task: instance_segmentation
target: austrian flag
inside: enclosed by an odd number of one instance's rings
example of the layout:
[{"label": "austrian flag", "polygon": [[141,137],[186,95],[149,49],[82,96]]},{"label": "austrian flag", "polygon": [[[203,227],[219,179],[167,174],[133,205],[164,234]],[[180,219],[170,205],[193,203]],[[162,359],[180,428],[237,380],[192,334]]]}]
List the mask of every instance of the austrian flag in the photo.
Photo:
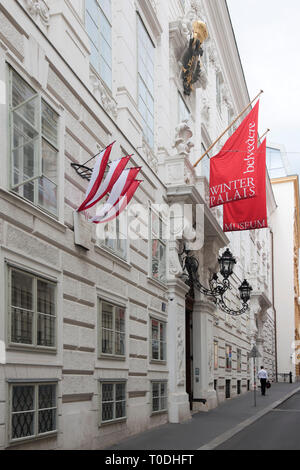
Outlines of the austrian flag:
[{"label": "austrian flag", "polygon": [[220,152],[214,157],[210,159],[210,207],[213,207],[235,201],[251,198],[257,196],[257,163],[256,158],[258,127],[258,122],[259,100],[255,106],[235,132],[227,141]]}]

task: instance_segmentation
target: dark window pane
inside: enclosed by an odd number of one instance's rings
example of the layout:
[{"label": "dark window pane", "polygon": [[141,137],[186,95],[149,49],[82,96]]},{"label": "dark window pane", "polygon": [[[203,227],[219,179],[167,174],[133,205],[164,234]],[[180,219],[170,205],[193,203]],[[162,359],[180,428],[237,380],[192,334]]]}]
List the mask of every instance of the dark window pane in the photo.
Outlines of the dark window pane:
[{"label": "dark window pane", "polygon": [[102,421],[109,421],[113,419],[113,403],[103,403],[102,406]]},{"label": "dark window pane", "polygon": [[34,435],[34,414],[35,413],[32,412],[28,413],[22,413],[14,414],[12,417],[12,439],[17,439],[27,437]]},{"label": "dark window pane", "polygon": [[39,423],[38,424],[38,433],[41,434],[53,431],[57,430],[56,429],[56,409],[53,409],[49,410],[44,410],[39,412],[38,419]]},{"label": "dark window pane", "polygon": [[39,410],[49,408],[56,407],[56,385],[40,385],[39,388]]},{"label": "dark window pane", "polygon": [[13,412],[33,410],[35,406],[34,403],[34,386],[14,386],[12,392],[12,410]]}]

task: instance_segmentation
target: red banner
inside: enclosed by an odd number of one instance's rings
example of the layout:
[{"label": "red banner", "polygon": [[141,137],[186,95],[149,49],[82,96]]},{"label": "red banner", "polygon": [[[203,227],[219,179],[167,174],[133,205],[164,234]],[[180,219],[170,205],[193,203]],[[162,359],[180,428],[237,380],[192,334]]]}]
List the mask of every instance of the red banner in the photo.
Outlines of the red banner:
[{"label": "red banner", "polygon": [[255,106],[235,132],[227,141],[220,152],[214,157],[210,159],[210,207],[213,207],[235,201],[251,198],[257,195],[256,182],[257,167],[256,162],[257,139],[258,133],[258,122],[259,100]]},{"label": "red banner", "polygon": [[224,205],[223,220],[223,228],[224,232],[240,231],[247,230],[255,230],[269,227],[268,226],[267,218],[266,195],[266,138],[256,152],[257,164],[257,183],[259,190],[257,197],[249,199],[229,203]]}]

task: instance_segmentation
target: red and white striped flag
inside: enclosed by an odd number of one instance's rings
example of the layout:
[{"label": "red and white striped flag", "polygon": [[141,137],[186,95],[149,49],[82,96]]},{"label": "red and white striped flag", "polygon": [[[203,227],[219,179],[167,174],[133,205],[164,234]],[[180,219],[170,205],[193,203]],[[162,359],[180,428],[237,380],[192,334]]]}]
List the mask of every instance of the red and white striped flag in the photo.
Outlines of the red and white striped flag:
[{"label": "red and white striped flag", "polygon": [[114,219],[120,215],[128,205],[142,181],[138,180],[133,180],[130,184],[125,194],[119,198],[118,202],[110,208],[108,212],[101,217],[97,216],[91,219],[91,221],[97,224],[100,223],[106,223]]},{"label": "red and white striped flag", "polygon": [[85,205],[83,210],[89,209],[102,199],[104,196],[110,192],[131,158],[131,154],[130,156],[122,157],[121,159],[114,161],[110,164],[110,167],[106,177],[105,178],[98,188],[95,195],[91,198],[89,202]]},{"label": "red and white striped flag", "polygon": [[97,218],[99,219],[105,216],[110,210],[114,206],[119,202],[120,198],[124,196],[128,190],[131,184],[141,170],[141,167],[135,167],[137,168],[125,169],[115,184],[106,202],[101,209],[97,214]]},{"label": "red and white striped flag", "polygon": [[102,181],[107,165],[110,155],[114,143],[112,143],[102,151],[96,161],[96,163],[92,173],[91,179],[88,186],[86,193],[84,202],[81,205],[77,210],[78,213],[84,210],[89,202],[93,199]]}]

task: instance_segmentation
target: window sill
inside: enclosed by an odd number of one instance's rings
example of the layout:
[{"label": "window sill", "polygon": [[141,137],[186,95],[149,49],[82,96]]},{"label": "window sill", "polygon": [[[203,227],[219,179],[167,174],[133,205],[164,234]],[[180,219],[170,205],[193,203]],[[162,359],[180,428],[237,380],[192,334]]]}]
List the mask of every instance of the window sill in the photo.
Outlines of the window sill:
[{"label": "window sill", "polygon": [[159,410],[161,411],[157,411],[153,412],[153,410],[150,416],[152,417],[162,415],[164,415],[168,413],[168,410]]},{"label": "window sill", "polygon": [[25,211],[31,215],[35,216],[38,218],[43,220],[50,225],[57,229],[63,233],[67,231],[67,227],[62,223],[54,216],[47,212],[42,210],[39,206],[34,205],[34,204],[29,202],[25,199],[19,196],[13,192],[5,190],[2,188],[0,188],[0,195],[3,199],[17,207],[21,210]]},{"label": "window sill", "polygon": [[150,283],[157,287],[166,291],[168,290],[168,288],[166,284],[166,283],[163,282],[155,279],[152,277],[148,276],[147,278],[149,283]]},{"label": "window sill", "polygon": [[105,256],[111,260],[112,259],[118,264],[123,267],[129,271],[132,269],[131,265],[124,259],[120,257],[117,253],[110,249],[101,245],[95,245],[94,250],[98,253]]},{"label": "window sill", "polygon": [[6,448],[9,448],[18,446],[23,445],[27,443],[31,443],[47,439],[53,438],[57,438],[58,436],[58,432],[57,430],[55,431],[48,433],[43,434],[45,435],[37,436],[31,436],[26,438],[22,438],[14,441],[9,442]]},{"label": "window sill", "polygon": [[38,354],[45,354],[57,355],[58,353],[56,348],[54,349],[40,347],[36,347],[29,345],[28,346],[23,344],[9,343],[7,347],[7,351],[25,351]]},{"label": "window sill", "polygon": [[99,428],[109,426],[118,424],[123,423],[125,423],[127,421],[127,417],[123,417],[125,418],[121,418],[116,420],[102,422],[99,424]]},{"label": "window sill", "polygon": [[167,366],[165,365],[167,365],[167,361],[165,360],[161,361],[159,360],[151,359],[150,362],[150,364],[159,365]]},{"label": "window sill", "polygon": [[103,360],[120,361],[125,362],[126,360],[126,356],[119,356],[111,355],[101,354],[98,356],[98,360]]}]

